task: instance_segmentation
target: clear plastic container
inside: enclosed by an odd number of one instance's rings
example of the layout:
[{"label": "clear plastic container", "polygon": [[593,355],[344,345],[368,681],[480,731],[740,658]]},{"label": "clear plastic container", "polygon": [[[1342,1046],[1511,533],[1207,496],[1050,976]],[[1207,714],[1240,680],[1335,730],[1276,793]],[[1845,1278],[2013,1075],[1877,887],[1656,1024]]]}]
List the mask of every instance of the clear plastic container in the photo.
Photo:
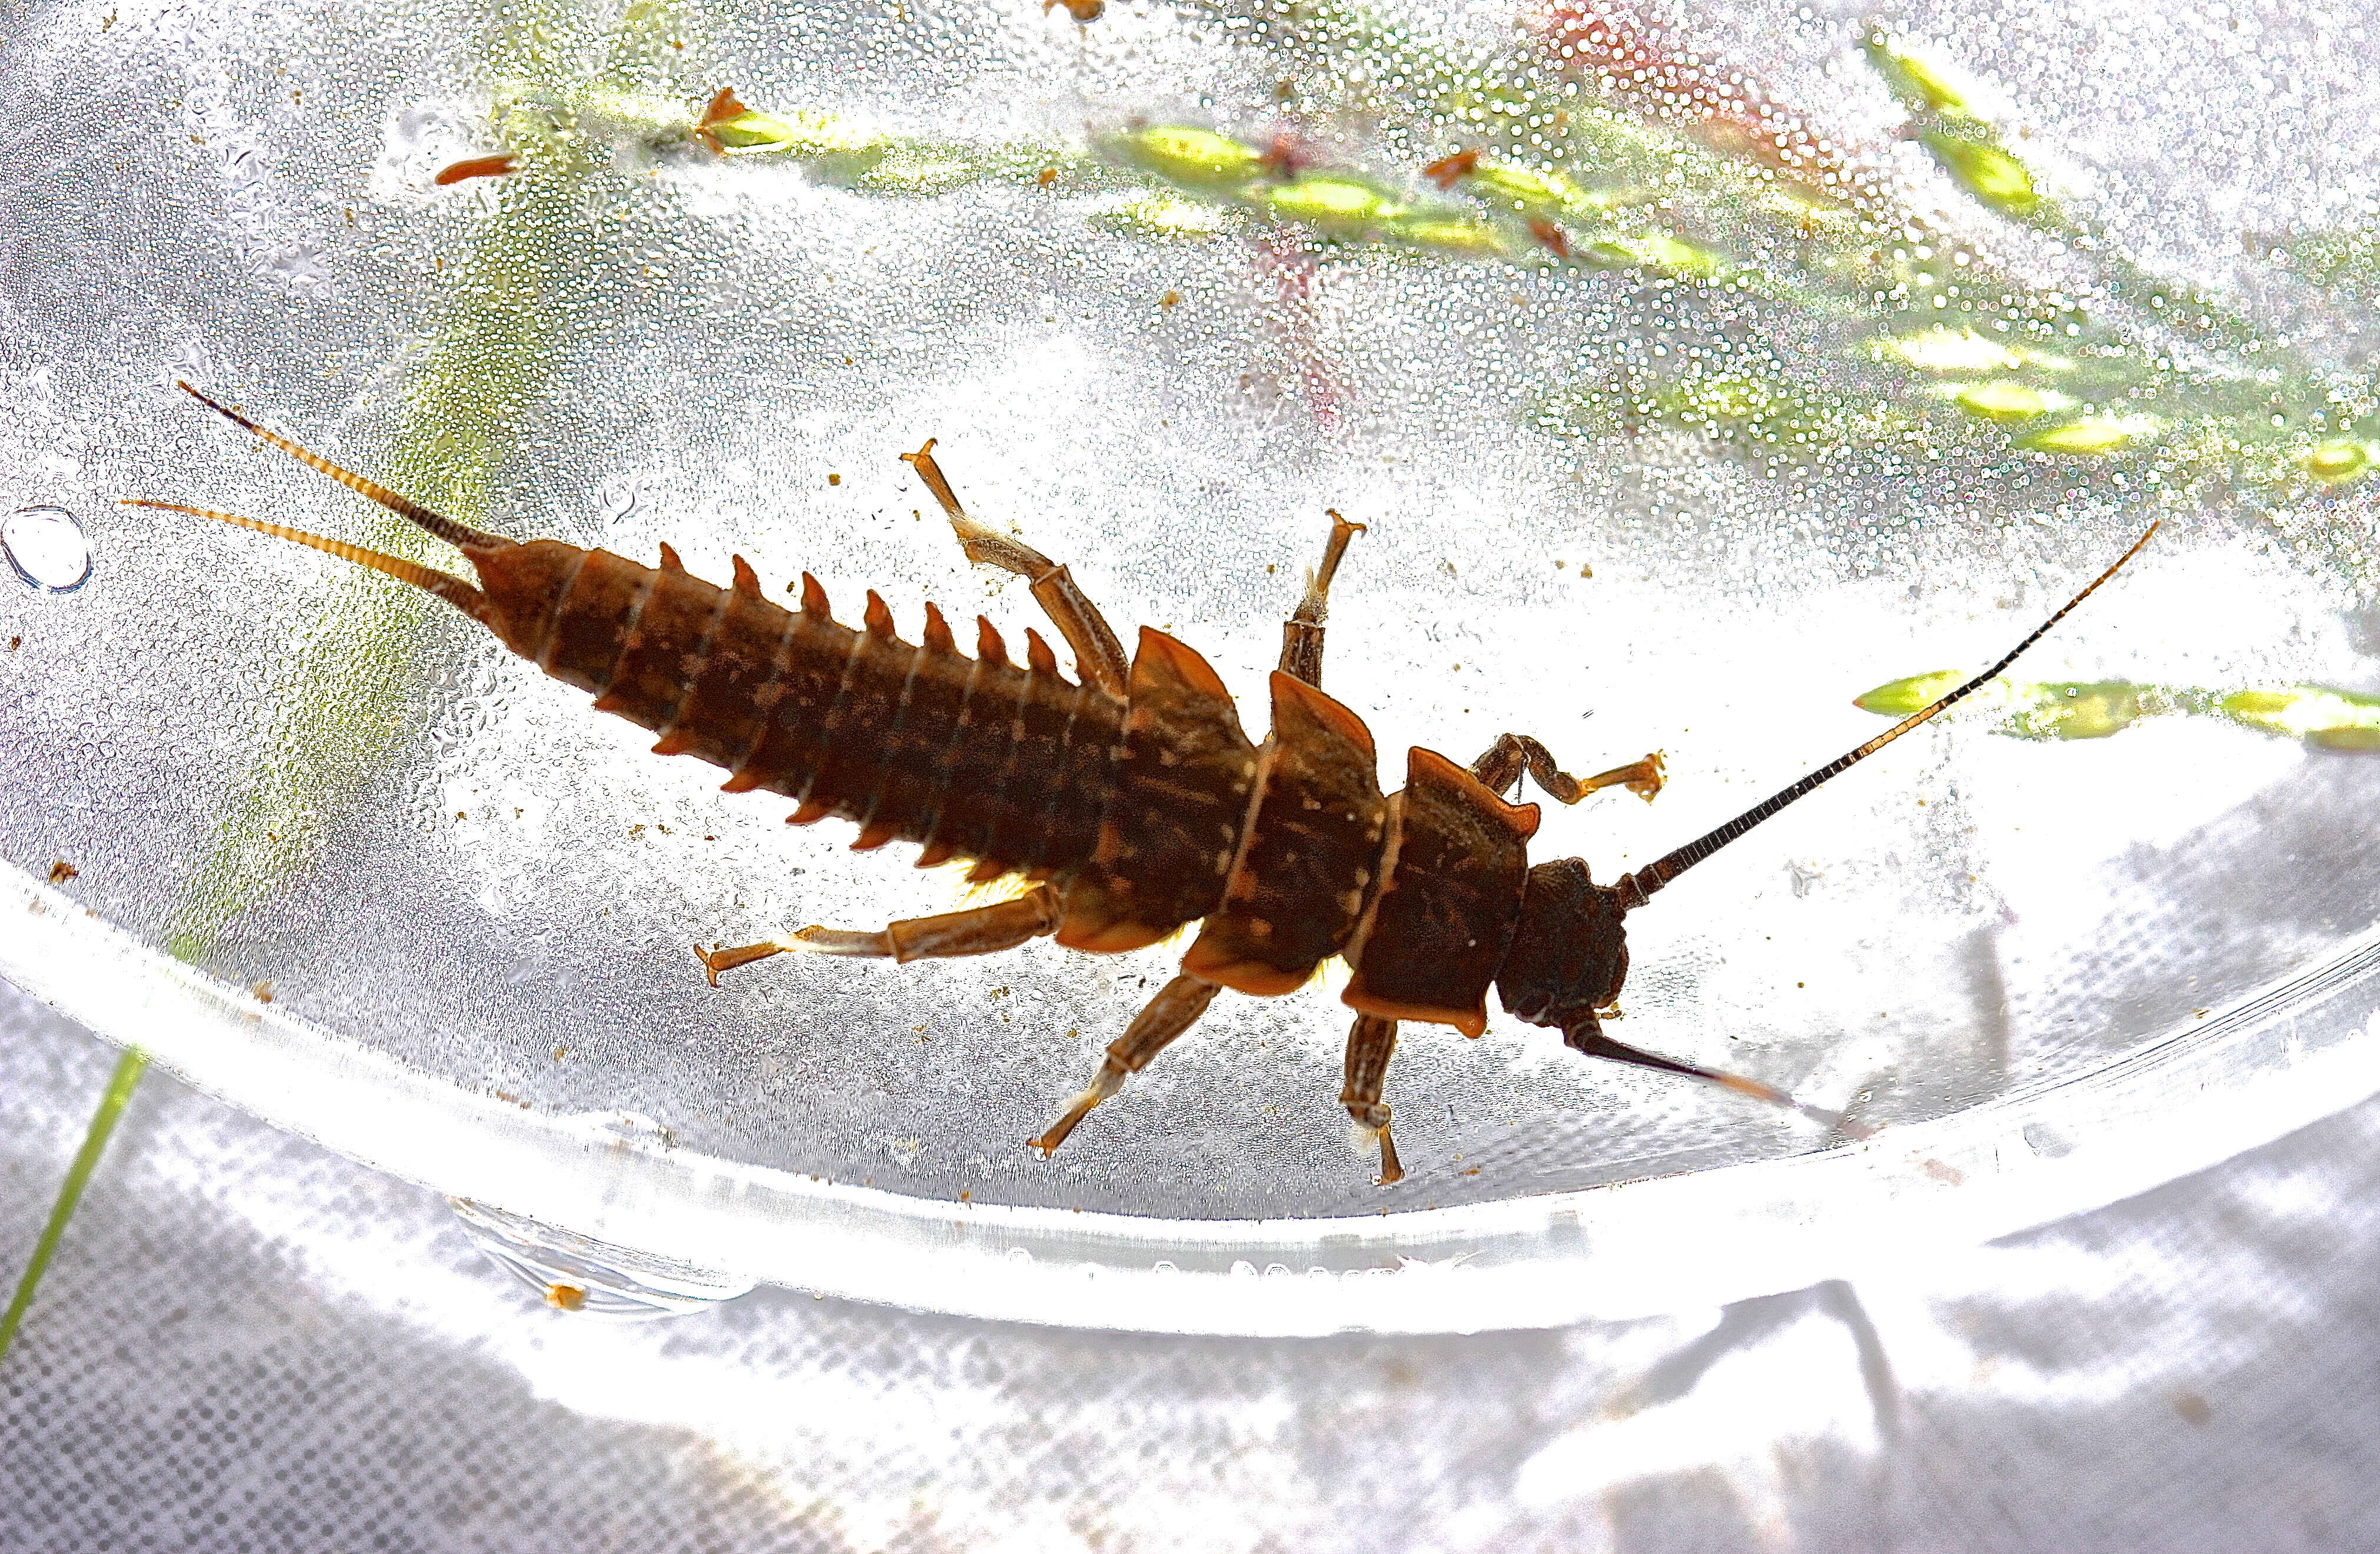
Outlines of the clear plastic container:
[{"label": "clear plastic container", "polygon": [[[88,582],[57,589],[55,521],[0,590],[0,972],[259,1115],[455,1196],[682,1264],[920,1307],[1042,1321],[1204,1331],[1429,1330],[1563,1321],[1740,1297],[2063,1214],[2208,1162],[2380,1088],[2369,1024],[2380,764],[2359,743],[2374,676],[2362,271],[2338,197],[2374,149],[2362,121],[2310,149],[2281,102],[2199,60],[2108,81],[2056,55],[2058,18],[1901,38],[1739,0],[1678,28],[1398,11],[923,9],[905,3],[788,15],[720,8],[36,6],[6,47],[0,509],[62,508],[92,547]],[[1392,786],[1411,743],[1466,760],[1507,730],[1540,736],[1573,772],[1664,750],[1670,785],[1650,807],[1610,792],[1547,817],[1534,856],[1584,856],[1605,880],[1698,834],[1885,726],[1851,699],[1888,681],[1989,662],[2162,516],[2153,547],[2024,661],[2025,687],[1931,724],[1707,863],[1632,919],[1627,1041],[1756,1075],[1878,1130],[1858,1139],[1701,1087],[1587,1062],[1503,1017],[1482,1041],[1408,1025],[1388,1087],[1408,1180],[1381,1189],[1335,1100],[1347,1017],[1331,981],[1282,1000],[1230,998],[1044,1163],[1026,1148],[1170,970],[1179,946],[1095,959],[1054,948],[907,966],[787,955],[706,987],[690,946],[949,909],[961,886],[719,782],[516,660],[446,607],[317,554],[115,498],[215,506],[433,557],[378,514],[173,393],[178,377],[458,517],[725,575],[740,552],[773,591],[810,569],[849,621],[874,587],[913,637],[924,605],[1040,625],[1023,585],[967,566],[901,455],[929,437],[970,508],[1062,561],[1118,625],[1172,630],[1212,659],[1257,727],[1279,627],[1338,510],[1365,524],[1335,590],[1324,686],[1370,722]],[[2348,101],[2365,44],[2275,29],[2316,103]],[[2181,60],[2193,22],[2151,21],[2143,59]],[[1597,65],[1645,48],[1649,78]]]}]

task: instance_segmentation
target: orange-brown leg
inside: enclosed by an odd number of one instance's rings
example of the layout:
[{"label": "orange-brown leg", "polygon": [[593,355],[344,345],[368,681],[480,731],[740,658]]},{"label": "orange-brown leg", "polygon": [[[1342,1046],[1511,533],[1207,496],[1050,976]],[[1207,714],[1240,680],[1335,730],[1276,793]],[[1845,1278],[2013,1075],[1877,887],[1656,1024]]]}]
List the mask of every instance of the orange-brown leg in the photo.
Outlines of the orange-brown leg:
[{"label": "orange-brown leg", "polygon": [[1132,1074],[1139,1071],[1201,1016],[1219,990],[1218,985],[1186,974],[1174,977],[1135,1018],[1124,1034],[1108,1047],[1102,1066],[1091,1084],[1046,1131],[1028,1144],[1047,1159],[1092,1109],[1117,1093]]},{"label": "orange-brown leg", "polygon": [[1062,914],[1058,892],[1044,884],[1014,900],[959,912],[896,921],[878,932],[832,929],[812,925],[787,938],[732,948],[695,949],[714,988],[720,972],[788,951],[893,959],[900,964],[924,958],[977,955],[1007,950],[1056,930]]},{"label": "orange-brown leg", "polygon": [[1397,1022],[1370,1014],[1360,1014],[1349,1032],[1344,1061],[1345,1082],[1341,1099],[1356,1124],[1377,1139],[1380,1156],[1380,1172],[1376,1184],[1386,1187],[1404,1178],[1390,1132],[1391,1108],[1380,1099],[1396,1040]]},{"label": "orange-brown leg", "polygon": [[1319,689],[1328,606],[1328,592],[1338,567],[1354,535],[1366,531],[1366,526],[1347,521],[1334,510],[1327,512],[1334,524],[1320,566],[1308,577],[1305,595],[1291,617],[1284,622],[1282,646],[1279,667],[1281,672]]},{"label": "orange-brown leg", "polygon": [[1606,787],[1623,786],[1650,802],[1665,783],[1664,759],[1658,751],[1636,761],[1580,780],[1560,770],[1545,746],[1532,737],[1506,733],[1471,766],[1473,774],[1498,795],[1505,794],[1514,786],[1524,771],[1552,798],[1565,805],[1575,804],[1586,795]]},{"label": "orange-brown leg", "polygon": [[1130,666],[1118,638],[1096,605],[1075,586],[1065,565],[1057,565],[1013,536],[1002,534],[968,516],[932,455],[934,440],[929,439],[917,453],[900,455],[914,467],[942,507],[970,563],[994,565],[1026,578],[1037,600],[1075,653],[1077,675],[1120,699],[1126,698]]}]

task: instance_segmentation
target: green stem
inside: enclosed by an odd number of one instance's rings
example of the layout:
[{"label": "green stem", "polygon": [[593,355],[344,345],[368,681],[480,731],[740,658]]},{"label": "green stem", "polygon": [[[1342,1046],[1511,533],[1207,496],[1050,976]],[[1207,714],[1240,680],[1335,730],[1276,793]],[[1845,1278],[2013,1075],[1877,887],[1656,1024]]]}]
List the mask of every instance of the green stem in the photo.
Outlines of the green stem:
[{"label": "green stem", "polygon": [[147,1056],[135,1048],[123,1051],[84,1135],[83,1141],[62,1184],[50,1214],[5,1314],[0,1316],[0,1362],[4,1359],[114,1130],[147,1066]]}]

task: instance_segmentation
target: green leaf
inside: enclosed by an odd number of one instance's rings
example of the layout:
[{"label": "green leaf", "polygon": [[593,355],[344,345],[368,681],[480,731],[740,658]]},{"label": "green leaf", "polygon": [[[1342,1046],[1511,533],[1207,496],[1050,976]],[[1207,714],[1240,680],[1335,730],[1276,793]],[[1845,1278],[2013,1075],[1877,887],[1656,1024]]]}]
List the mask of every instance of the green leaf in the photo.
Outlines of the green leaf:
[{"label": "green leaf", "polygon": [[1959,386],[1950,394],[1954,403],[1970,413],[1987,419],[2003,422],[2027,420],[2070,407],[2077,402],[2064,394],[2006,380]]},{"label": "green leaf", "polygon": [[2034,451],[2089,456],[2113,453],[2140,439],[2155,434],[2163,423],[2149,416],[2113,417],[2088,416],[2024,435],[2017,441],[2017,446]]},{"label": "green leaf", "polygon": [[1898,718],[1912,715],[1956,687],[1966,678],[1966,671],[1946,670],[1890,681],[1854,698],[1854,705],[1869,712]]},{"label": "green leaf", "polygon": [[2216,706],[2221,714],[2244,725],[2303,739],[2321,747],[2343,750],[2380,750],[2380,697],[2321,686],[2301,686],[2279,689],[2252,689],[2235,692],[2222,698]]},{"label": "green leaf", "polygon": [[2090,683],[2047,683],[2012,686],[2012,699],[2017,701],[2009,731],[2020,737],[2065,740],[2105,738],[2125,731],[2147,712],[2160,709],[2143,704],[2149,689],[2122,680]]},{"label": "green leaf", "polygon": [[2372,454],[2367,444],[2352,439],[2334,439],[2318,444],[2306,454],[2301,461],[2309,475],[2326,483],[2340,483],[2355,479],[2365,473],[2372,461]]},{"label": "green leaf", "polygon": [[1864,46],[1868,61],[1898,98],[1912,109],[1940,113],[1952,117],[1972,117],[1965,96],[1950,80],[1945,69],[1876,36]]},{"label": "green leaf", "polygon": [[1929,130],[1920,135],[1920,140],[1951,176],[1985,203],[2019,216],[2032,214],[2042,202],[2027,169],[2012,155],[1994,144],[1939,130]]},{"label": "green leaf", "polygon": [[1257,178],[1266,169],[1265,158],[1254,149],[1204,128],[1164,125],[1115,136],[1110,143],[1118,157],[1175,182],[1193,187],[1225,188],[1243,186]]},{"label": "green leaf", "polygon": [[1260,200],[1275,216],[1327,228],[1352,231],[1383,225],[1405,215],[1409,208],[1369,185],[1347,177],[1318,175],[1264,190]]}]

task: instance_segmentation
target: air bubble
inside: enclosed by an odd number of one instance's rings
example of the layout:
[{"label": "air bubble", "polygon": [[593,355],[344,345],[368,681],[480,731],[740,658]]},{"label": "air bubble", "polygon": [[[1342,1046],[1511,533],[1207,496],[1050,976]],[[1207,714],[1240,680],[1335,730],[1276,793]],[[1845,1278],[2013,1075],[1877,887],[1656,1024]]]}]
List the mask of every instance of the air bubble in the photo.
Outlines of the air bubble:
[{"label": "air bubble", "polygon": [[94,569],[91,543],[72,513],[59,506],[36,505],[20,508],[0,522],[0,548],[18,577],[29,588],[43,593],[67,593],[82,587]]}]

